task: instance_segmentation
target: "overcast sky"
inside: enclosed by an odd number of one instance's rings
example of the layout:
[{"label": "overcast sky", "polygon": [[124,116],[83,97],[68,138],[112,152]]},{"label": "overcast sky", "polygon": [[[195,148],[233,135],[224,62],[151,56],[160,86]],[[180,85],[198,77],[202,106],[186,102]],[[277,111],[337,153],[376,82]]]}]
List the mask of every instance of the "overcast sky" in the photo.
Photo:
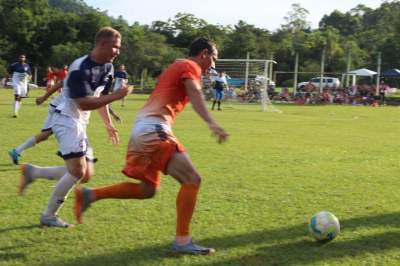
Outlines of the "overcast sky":
[{"label": "overcast sky", "polygon": [[243,20],[248,23],[264,29],[274,31],[280,27],[284,22],[283,18],[291,9],[292,3],[298,3],[310,12],[308,20],[313,28],[318,27],[318,23],[324,14],[329,14],[336,9],[343,12],[346,12],[360,4],[373,8],[379,7],[383,0],[327,0],[323,1],[319,0],[282,0],[276,1],[260,0],[196,0],[110,0],[84,0],[88,5],[101,10],[107,10],[109,15],[116,17],[120,15],[131,24],[136,21],[142,24],[146,24],[150,25],[153,21],[160,20],[165,21],[169,18],[173,18],[178,12],[193,13],[196,17],[201,18],[214,25],[235,25],[239,20]]}]

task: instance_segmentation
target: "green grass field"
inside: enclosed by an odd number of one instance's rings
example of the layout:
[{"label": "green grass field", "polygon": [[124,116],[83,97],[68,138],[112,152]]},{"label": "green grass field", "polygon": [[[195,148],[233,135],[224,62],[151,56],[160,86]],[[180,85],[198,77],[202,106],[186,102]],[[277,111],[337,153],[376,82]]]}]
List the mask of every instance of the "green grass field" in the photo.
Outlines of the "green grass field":
[{"label": "green grass field", "polygon": [[[31,185],[24,197],[16,196],[19,179],[19,167],[12,165],[6,152],[40,130],[47,111],[47,105],[35,106],[33,96],[39,95],[38,91],[32,93],[31,98],[24,99],[19,119],[11,118],[12,90],[0,90],[0,265],[211,265],[215,266],[236,265],[398,265],[400,257],[400,174],[399,169],[400,111],[399,107],[301,106],[284,105],[278,106],[284,113],[262,112],[259,105],[225,105],[224,112],[214,112],[215,117],[231,135],[227,144],[218,145],[206,127],[189,106],[178,118],[174,132],[187,149],[203,178],[198,204],[192,226],[195,240],[202,244],[215,247],[217,251],[213,256],[177,256],[169,251],[175,230],[175,197],[179,186],[170,176],[163,177],[161,189],[155,198],[143,201],[133,200],[101,200],[85,213],[84,224],[68,229],[43,229],[38,226],[40,214],[45,209],[54,181],[40,180]],[[97,114],[93,112],[88,134],[99,161],[96,165],[96,174],[87,186],[99,186],[127,180],[120,172],[124,162],[126,145],[135,113],[143,105],[146,95],[131,95],[127,101],[127,107],[121,109],[118,102],[113,105],[125,121],[118,126],[122,142],[116,147],[107,142],[106,133]],[[312,214],[322,210],[330,210],[341,220],[342,232],[334,241],[324,245],[316,243],[307,233],[307,223]],[[21,161],[41,165],[62,165],[63,161],[55,155],[57,148],[57,141],[53,138],[25,152]],[[61,211],[60,216],[67,221],[74,222],[72,211],[73,192]]]}]

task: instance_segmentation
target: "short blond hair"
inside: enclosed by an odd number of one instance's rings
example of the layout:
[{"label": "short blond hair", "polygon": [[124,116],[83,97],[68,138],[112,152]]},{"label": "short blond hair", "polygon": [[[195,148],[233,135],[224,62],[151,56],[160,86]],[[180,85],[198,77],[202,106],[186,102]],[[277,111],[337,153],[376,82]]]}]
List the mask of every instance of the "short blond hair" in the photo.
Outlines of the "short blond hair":
[{"label": "short blond hair", "polygon": [[102,28],[96,33],[95,40],[95,44],[99,43],[102,40],[107,40],[117,38],[121,38],[121,36],[120,32],[111,27],[107,26]]}]

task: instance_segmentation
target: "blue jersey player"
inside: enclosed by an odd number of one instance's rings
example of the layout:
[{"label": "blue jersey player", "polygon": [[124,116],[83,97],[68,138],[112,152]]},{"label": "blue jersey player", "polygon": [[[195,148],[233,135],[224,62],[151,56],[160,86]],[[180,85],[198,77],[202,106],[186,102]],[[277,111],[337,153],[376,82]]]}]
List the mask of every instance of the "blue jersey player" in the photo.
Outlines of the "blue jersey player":
[{"label": "blue jersey player", "polygon": [[14,92],[14,99],[13,109],[14,113],[13,117],[15,118],[18,117],[19,110],[21,105],[21,99],[27,95],[28,86],[28,82],[31,76],[31,70],[30,66],[26,62],[26,57],[23,53],[19,57],[19,61],[14,63],[10,65],[8,69],[8,73],[12,78],[12,84]]},{"label": "blue jersey player", "polygon": [[[121,64],[118,71],[115,72],[115,80],[113,88],[113,91],[116,91],[123,87],[123,85],[127,84],[128,82],[128,73],[126,72],[125,65]],[[125,104],[125,98],[121,99],[121,106],[123,107]]]},{"label": "blue jersey player", "polygon": [[94,48],[91,53],[75,60],[70,66],[68,75],[64,82],[64,88],[61,94],[62,99],[56,108],[52,123],[52,130],[59,144],[59,151],[65,162],[65,167],[42,167],[26,164],[22,166],[22,174],[20,184],[20,193],[37,178],[55,179],[59,181],[55,186],[49,200],[48,205],[41,217],[40,222],[42,226],[57,227],[69,227],[70,225],[58,217],[58,213],[69,192],[78,180],[86,183],[93,174],[93,151],[89,144],[86,132],[86,128],[89,121],[90,111],[97,109],[106,127],[111,142],[115,144],[119,141],[118,134],[111,121],[107,104],[124,97],[131,92],[131,88],[124,86],[117,91],[110,94],[106,94],[111,88],[114,70],[112,62],[119,53],[121,45],[121,36],[118,31],[110,27],[103,27],[96,35]]},{"label": "blue jersey player", "polygon": [[214,93],[215,91],[214,100],[212,106],[212,110],[214,110],[215,104],[216,102],[218,105],[218,110],[221,111],[221,101],[223,100],[224,96],[224,87],[225,89],[228,85],[225,74],[225,72],[224,70],[220,70],[217,77],[215,77],[214,82]]}]

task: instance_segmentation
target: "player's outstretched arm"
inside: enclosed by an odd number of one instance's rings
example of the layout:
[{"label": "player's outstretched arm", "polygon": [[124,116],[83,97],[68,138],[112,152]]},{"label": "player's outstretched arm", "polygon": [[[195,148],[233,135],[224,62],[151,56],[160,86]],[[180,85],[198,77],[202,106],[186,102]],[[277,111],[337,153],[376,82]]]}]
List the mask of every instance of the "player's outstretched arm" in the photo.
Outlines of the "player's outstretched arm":
[{"label": "player's outstretched arm", "polygon": [[216,137],[219,143],[222,143],[226,141],[229,135],[225,131],[222,127],[220,127],[217,123],[212,117],[210,112],[209,112],[205,102],[203,93],[202,93],[200,84],[194,80],[186,79],[184,83],[186,90],[186,92],[194,109],[199,116],[204,120],[212,132]]},{"label": "player's outstretched arm", "polygon": [[89,96],[77,98],[74,99],[80,109],[85,111],[90,110],[94,110],[106,105],[114,101],[121,99],[125,97],[132,92],[132,87],[127,86],[123,86],[122,88],[110,94],[106,95],[102,95],[99,97],[95,97]]},{"label": "player's outstretched arm", "polygon": [[36,104],[39,105],[46,101],[50,96],[63,87],[63,82],[61,81],[59,81],[48,90],[45,94],[41,96],[36,98]]},{"label": "player's outstretched arm", "polygon": [[113,109],[109,104],[108,106],[109,112],[112,117],[116,121],[119,123],[122,123],[122,119],[121,118]]},{"label": "player's outstretched arm", "polygon": [[98,109],[98,111],[102,119],[105,126],[110,140],[112,144],[118,144],[119,142],[119,138],[117,129],[114,127],[110,116],[108,105],[106,105]]}]

